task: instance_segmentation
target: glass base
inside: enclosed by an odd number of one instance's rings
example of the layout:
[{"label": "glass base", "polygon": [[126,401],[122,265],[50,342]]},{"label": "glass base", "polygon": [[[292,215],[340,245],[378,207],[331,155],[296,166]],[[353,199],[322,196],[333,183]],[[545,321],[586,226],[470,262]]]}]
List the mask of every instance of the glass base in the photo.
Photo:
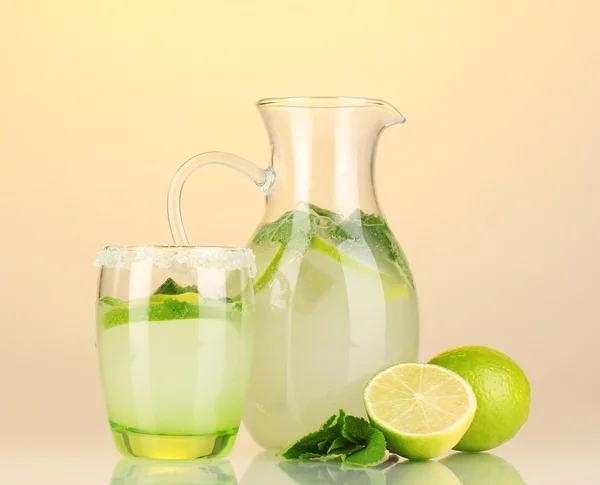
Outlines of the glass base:
[{"label": "glass base", "polygon": [[117,449],[123,456],[162,460],[191,460],[200,458],[225,456],[232,450],[237,434],[237,430],[230,430],[230,432],[211,435],[192,436],[172,435],[154,435],[136,432],[119,426],[119,429],[112,429],[113,439]]}]

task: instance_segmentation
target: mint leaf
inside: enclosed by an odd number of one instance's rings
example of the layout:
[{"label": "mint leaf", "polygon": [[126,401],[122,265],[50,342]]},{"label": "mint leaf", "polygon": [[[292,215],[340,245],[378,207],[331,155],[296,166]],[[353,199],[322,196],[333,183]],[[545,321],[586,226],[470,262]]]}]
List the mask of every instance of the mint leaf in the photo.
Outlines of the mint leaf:
[{"label": "mint leaf", "polygon": [[349,444],[348,446],[334,450],[328,456],[338,456],[344,462],[349,454],[350,455],[364,448],[364,444]]},{"label": "mint leaf", "polygon": [[321,453],[306,452],[301,454],[300,454],[299,458],[300,460],[304,460],[316,458],[320,458],[322,457]]},{"label": "mint leaf", "polygon": [[309,208],[319,216],[323,217],[327,217],[333,221],[335,222],[337,217],[340,217],[335,213],[326,209],[324,209],[314,204],[310,203],[309,204]]},{"label": "mint leaf", "polygon": [[343,450],[354,447],[356,443],[353,443],[342,436],[339,436],[332,441],[329,445],[327,452],[329,454],[334,454],[338,450]]},{"label": "mint leaf", "polygon": [[105,308],[120,307],[125,307],[127,306],[127,302],[108,296],[106,296],[99,299],[98,302],[99,305]]},{"label": "mint leaf", "polygon": [[152,295],[177,295],[187,293],[198,293],[198,289],[196,285],[191,285],[184,287],[181,286],[177,283],[171,278],[168,278],[164,283],[160,285],[158,289]]},{"label": "mint leaf", "polygon": [[352,465],[365,467],[379,464],[386,458],[386,441],[384,435],[378,430],[372,427],[370,427],[366,441],[366,446],[363,448],[355,452],[350,454],[345,458],[344,463]]},{"label": "mint leaf", "polygon": [[317,448],[318,448],[319,453],[326,454],[328,451],[330,444],[329,446],[329,442],[326,438],[325,440],[319,443]]},{"label": "mint leaf", "polygon": [[378,252],[391,261],[395,263],[402,273],[408,283],[414,288],[414,282],[404,254],[392,232],[383,218],[373,214],[366,214],[360,210],[361,218],[362,231],[369,246],[374,252]]},{"label": "mint leaf", "polygon": [[184,292],[182,287],[178,284],[172,279],[168,278],[152,295],[176,295],[181,294]]},{"label": "mint leaf", "polygon": [[344,438],[352,443],[364,443],[369,438],[371,427],[369,423],[364,419],[359,417],[347,416],[341,431],[341,433]]},{"label": "mint leaf", "polygon": [[280,452],[278,456],[293,460],[328,459],[337,458],[343,463],[354,466],[368,466],[380,463],[386,457],[386,445],[385,438],[381,432],[373,427],[363,418],[345,415],[347,414],[341,409],[337,414],[330,416],[318,430],[301,438]]},{"label": "mint leaf", "polygon": [[319,444],[327,439],[328,435],[328,428],[339,418],[339,413],[331,416],[327,419],[317,431],[307,434],[277,453],[277,456],[281,456],[287,459],[302,459],[301,456],[308,454],[315,454],[318,456],[323,456],[319,451]]},{"label": "mint leaf", "polygon": [[254,237],[252,243],[257,244],[264,242],[274,242],[282,244],[285,248],[292,248],[304,255],[309,246],[316,231],[317,220],[315,215],[304,211],[289,211],[274,222],[264,224]]}]

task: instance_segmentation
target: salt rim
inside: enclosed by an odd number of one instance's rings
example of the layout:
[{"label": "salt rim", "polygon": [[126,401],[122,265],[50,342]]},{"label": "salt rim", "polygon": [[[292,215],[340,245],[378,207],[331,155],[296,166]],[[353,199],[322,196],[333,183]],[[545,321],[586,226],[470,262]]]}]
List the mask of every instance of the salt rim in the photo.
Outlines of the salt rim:
[{"label": "salt rim", "polygon": [[192,268],[216,268],[226,270],[235,270],[248,269],[250,278],[257,274],[254,254],[251,249],[240,247],[182,246],[123,246],[109,245],[99,251],[93,265],[97,267],[116,268],[129,268],[132,264],[144,261],[150,261],[160,268],[168,268],[176,264],[182,264]]}]

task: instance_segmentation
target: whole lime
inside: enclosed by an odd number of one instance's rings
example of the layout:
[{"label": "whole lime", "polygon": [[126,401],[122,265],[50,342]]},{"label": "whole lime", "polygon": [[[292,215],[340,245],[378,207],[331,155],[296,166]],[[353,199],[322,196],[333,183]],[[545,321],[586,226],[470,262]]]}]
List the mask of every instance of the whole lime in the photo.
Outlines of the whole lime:
[{"label": "whole lime", "polygon": [[477,399],[477,407],[473,421],[465,434],[454,448],[459,451],[476,452],[489,450],[499,446],[514,437],[528,418],[530,405],[530,385],[522,369],[508,356],[491,348],[480,346],[463,346],[446,351],[434,357],[429,363],[444,367],[456,373],[469,383]]}]

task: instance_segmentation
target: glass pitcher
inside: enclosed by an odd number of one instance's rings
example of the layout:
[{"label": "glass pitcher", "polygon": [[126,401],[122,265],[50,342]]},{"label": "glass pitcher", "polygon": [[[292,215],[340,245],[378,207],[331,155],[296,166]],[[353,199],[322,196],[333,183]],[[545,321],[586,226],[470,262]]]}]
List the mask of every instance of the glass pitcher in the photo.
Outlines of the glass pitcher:
[{"label": "glass pitcher", "polygon": [[269,98],[256,103],[269,133],[272,150],[271,164],[265,170],[236,155],[220,152],[203,153],[187,161],[173,176],[168,197],[168,217],[175,244],[188,244],[180,210],[181,192],[187,177],[198,168],[215,163],[232,168],[249,176],[265,195],[266,212],[250,243],[256,255],[258,272],[255,278],[254,354],[244,422],[255,441],[265,448],[281,448],[302,435],[315,429],[330,415],[342,408],[349,414],[365,416],[362,394],[364,386],[376,372],[394,363],[417,360],[418,346],[418,314],[415,287],[407,261],[379,208],[374,185],[374,162],[379,136],[385,128],[406,120],[390,103],[375,99],[327,97]]}]

